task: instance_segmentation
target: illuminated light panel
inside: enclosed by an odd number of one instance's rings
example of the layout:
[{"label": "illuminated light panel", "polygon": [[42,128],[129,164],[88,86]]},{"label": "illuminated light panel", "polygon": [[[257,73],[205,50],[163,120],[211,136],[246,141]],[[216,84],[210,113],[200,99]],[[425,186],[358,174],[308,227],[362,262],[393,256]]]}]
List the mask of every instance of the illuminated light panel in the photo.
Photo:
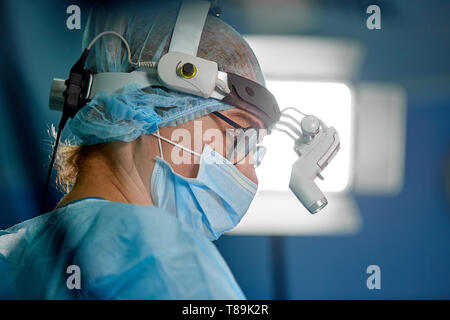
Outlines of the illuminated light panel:
[{"label": "illuminated light panel", "polygon": [[[322,171],[323,181],[317,178],[315,181],[321,190],[325,192],[343,192],[349,184],[350,178],[350,168],[352,157],[352,135],[353,129],[352,96],[350,88],[345,84],[341,83],[286,81],[267,81],[266,86],[276,98],[281,110],[288,107],[293,107],[304,113],[314,115],[321,119],[328,126],[333,126],[338,132],[340,139],[340,150],[328,166]],[[262,163],[257,169],[257,173],[259,180],[259,191],[289,191],[288,187],[292,165],[298,158],[293,149],[293,140],[284,133],[274,130],[271,135],[264,138],[263,143],[267,148],[267,153]],[[296,115],[296,111],[290,110],[289,115]],[[298,114],[300,120],[302,115]]]}]

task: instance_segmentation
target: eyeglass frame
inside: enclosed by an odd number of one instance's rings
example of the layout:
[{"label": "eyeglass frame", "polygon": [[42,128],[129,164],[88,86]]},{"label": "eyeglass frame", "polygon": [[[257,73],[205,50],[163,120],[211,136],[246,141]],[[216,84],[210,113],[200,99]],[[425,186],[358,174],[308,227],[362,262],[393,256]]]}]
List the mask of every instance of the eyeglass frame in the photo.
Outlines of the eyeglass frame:
[{"label": "eyeglass frame", "polygon": [[[257,140],[259,140],[259,134],[256,128],[251,126],[245,127],[242,126],[237,123],[231,119],[227,117],[221,113],[217,111],[213,111],[212,114],[214,114],[214,115],[233,127],[233,128],[237,130],[242,130],[244,133],[248,130],[252,129],[257,131]],[[235,165],[242,161],[244,159],[249,155],[250,151],[250,150],[246,151],[245,156],[241,159],[233,163]],[[234,143],[236,144],[236,140]]]}]

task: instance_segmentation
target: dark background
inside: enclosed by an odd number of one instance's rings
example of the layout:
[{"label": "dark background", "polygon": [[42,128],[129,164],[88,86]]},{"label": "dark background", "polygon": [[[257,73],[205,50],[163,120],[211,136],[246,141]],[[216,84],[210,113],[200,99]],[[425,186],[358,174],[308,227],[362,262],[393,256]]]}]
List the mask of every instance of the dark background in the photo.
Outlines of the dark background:
[{"label": "dark background", "polygon": [[[308,35],[355,39],[366,47],[366,57],[356,83],[363,81],[390,82],[402,85],[407,93],[407,125],[404,187],[397,196],[364,196],[353,193],[361,212],[363,225],[359,233],[353,236],[276,237],[260,236],[224,236],[216,243],[248,298],[253,299],[437,299],[450,299],[450,211],[449,206],[450,108],[450,2],[445,0],[421,1],[330,1],[222,1],[223,19],[243,34]],[[21,221],[35,217],[38,213],[52,142],[47,132],[50,124],[57,124],[60,115],[47,107],[50,84],[53,77],[64,77],[81,52],[82,30],[66,29],[66,7],[74,3],[81,7],[83,29],[91,5],[85,1],[24,1],[2,0],[0,4],[0,141],[0,229],[5,229]],[[371,4],[379,4],[382,12],[382,30],[371,31],[366,28],[366,7]],[[382,290],[368,290],[366,286],[366,267],[372,264],[380,265],[382,272]],[[49,194],[48,207],[54,205],[61,197],[52,186]],[[306,3],[311,13],[299,12],[302,3]],[[311,21],[300,21],[298,16],[312,16]]]}]

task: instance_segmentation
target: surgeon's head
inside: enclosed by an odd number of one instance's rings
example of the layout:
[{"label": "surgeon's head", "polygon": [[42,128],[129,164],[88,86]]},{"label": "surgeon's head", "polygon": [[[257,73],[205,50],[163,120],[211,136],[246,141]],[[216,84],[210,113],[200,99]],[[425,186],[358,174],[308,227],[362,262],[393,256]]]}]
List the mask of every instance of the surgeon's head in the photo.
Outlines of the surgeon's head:
[{"label": "surgeon's head", "polygon": [[[153,135],[158,135],[198,154],[202,154],[204,146],[208,145],[220,155],[226,157],[229,150],[228,130],[234,127],[212,113],[217,111],[243,128],[263,129],[264,125],[259,116],[214,99],[206,99],[159,88],[145,88],[129,85],[120,93],[108,96],[104,94],[94,98],[89,104],[82,108],[70,123],[71,130],[80,142],[80,146],[63,148],[58,157],[58,177],[65,190],[83,196],[96,195],[106,197],[109,191],[113,200],[144,204],[152,200],[138,197],[144,193],[149,194],[150,183],[157,157],[163,157],[176,174],[189,178],[197,177],[199,169],[198,156]],[[179,7],[169,4],[153,7],[138,8],[123,10],[98,8],[91,11],[83,37],[84,48],[99,33],[110,30],[120,33],[129,42],[133,61],[158,61],[168,50]],[[264,85],[264,79],[255,55],[244,39],[229,25],[217,17],[207,16],[197,55],[202,58],[217,62],[219,70],[234,73]],[[129,72],[134,69],[128,64],[127,53],[120,39],[112,36],[104,36],[92,47],[86,66],[96,72]],[[250,153],[233,165],[250,181],[258,183]],[[98,195],[99,188],[106,189]]]}]

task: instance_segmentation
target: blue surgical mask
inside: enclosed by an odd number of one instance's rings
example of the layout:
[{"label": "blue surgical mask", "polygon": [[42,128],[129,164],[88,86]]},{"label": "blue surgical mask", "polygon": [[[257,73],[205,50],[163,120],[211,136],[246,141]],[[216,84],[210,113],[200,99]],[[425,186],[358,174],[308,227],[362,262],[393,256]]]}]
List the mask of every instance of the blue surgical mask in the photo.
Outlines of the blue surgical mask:
[{"label": "blue surgical mask", "polygon": [[[200,164],[197,178],[186,178],[174,172],[169,163],[157,157],[151,180],[151,194],[155,205],[175,215],[183,223],[189,226],[196,231],[201,233],[211,240],[216,240],[226,231],[235,227],[247,211],[257,191],[257,185],[241,173],[234,165],[212,149],[209,145],[205,145],[201,155],[179,146],[183,149],[200,156]],[[154,135],[174,145],[178,145],[156,134]]]}]

